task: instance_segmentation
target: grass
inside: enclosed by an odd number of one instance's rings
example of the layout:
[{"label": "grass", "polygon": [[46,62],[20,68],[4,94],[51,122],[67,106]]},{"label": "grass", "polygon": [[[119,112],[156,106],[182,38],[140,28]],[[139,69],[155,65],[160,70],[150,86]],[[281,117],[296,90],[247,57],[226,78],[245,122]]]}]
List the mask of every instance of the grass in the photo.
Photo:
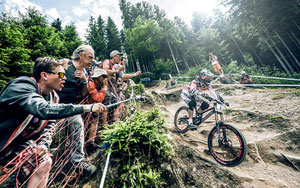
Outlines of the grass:
[{"label": "grass", "polygon": [[278,93],[280,94],[276,94],[273,98],[272,96],[272,100],[278,100],[282,99],[286,97],[286,94],[282,93]]}]

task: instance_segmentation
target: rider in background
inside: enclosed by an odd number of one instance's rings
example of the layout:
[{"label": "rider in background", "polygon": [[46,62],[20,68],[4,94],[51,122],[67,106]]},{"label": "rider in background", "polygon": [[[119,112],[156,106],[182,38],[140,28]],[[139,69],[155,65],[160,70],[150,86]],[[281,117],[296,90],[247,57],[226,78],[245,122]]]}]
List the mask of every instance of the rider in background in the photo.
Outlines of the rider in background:
[{"label": "rider in background", "polygon": [[[188,105],[189,126],[189,129],[195,129],[199,126],[193,124],[193,119],[192,121],[194,109],[196,108],[196,96],[201,93],[203,97],[204,97],[209,100],[212,98],[218,100],[222,102],[224,101],[222,97],[220,95],[216,94],[213,88],[211,87],[210,82],[213,77],[216,77],[211,72],[205,69],[203,69],[195,79],[190,82],[188,86],[182,90],[181,96],[186,104]],[[200,109],[199,107],[198,111],[201,112],[205,110],[208,109],[209,105],[207,102],[198,97],[197,96],[197,101],[200,105]]]},{"label": "rider in background", "polygon": [[209,53],[209,62],[213,64],[212,65],[215,71],[216,72],[222,76],[224,75],[223,71],[217,58],[218,57],[212,54],[214,53]]}]

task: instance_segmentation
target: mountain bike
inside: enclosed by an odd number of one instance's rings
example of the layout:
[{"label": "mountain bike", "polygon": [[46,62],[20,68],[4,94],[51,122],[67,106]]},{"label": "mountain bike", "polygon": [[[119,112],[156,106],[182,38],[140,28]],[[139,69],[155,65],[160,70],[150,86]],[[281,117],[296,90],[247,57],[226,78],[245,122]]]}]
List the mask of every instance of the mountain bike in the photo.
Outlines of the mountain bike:
[{"label": "mountain bike", "polygon": [[[213,102],[213,106],[201,112],[197,110],[198,108],[195,109],[196,113],[194,113],[193,124],[198,126],[214,114],[216,123],[210,132],[208,136],[208,145],[209,151],[213,158],[219,163],[225,166],[231,167],[236,166],[241,163],[244,159],[246,155],[247,151],[247,146],[245,138],[242,134],[238,129],[231,125],[224,123],[223,110],[224,105],[229,106],[229,103],[225,103],[218,100],[213,99],[209,97],[204,97]],[[184,133],[189,130],[188,123],[188,106],[182,106],[175,112],[174,122],[176,130],[180,133]],[[198,103],[202,99],[196,98],[196,102]]]}]

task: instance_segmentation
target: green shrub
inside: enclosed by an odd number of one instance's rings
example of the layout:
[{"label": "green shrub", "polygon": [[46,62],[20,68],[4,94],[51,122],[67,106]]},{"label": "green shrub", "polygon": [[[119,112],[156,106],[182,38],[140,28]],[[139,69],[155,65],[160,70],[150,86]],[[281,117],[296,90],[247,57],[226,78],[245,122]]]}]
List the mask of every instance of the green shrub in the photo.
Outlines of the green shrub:
[{"label": "green shrub", "polygon": [[165,122],[159,108],[155,108],[145,113],[138,113],[133,116],[126,122],[118,122],[114,124],[112,129],[103,130],[101,135],[104,140],[109,140],[112,146],[112,153],[114,157],[111,157],[120,164],[120,168],[118,170],[118,176],[109,182],[114,185],[123,185],[123,187],[142,187],[146,186],[153,187],[159,187],[163,181],[160,177],[159,171],[160,163],[170,158],[171,154],[171,146],[167,137],[164,131],[164,126]]}]

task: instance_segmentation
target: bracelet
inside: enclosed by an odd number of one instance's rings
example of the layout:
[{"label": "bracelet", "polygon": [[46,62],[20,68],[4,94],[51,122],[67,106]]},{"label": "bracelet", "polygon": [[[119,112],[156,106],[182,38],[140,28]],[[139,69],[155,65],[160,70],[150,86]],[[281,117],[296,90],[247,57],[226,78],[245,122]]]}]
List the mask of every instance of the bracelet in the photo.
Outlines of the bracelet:
[{"label": "bracelet", "polygon": [[92,112],[92,109],[95,103],[94,103],[91,105],[90,112]]}]

